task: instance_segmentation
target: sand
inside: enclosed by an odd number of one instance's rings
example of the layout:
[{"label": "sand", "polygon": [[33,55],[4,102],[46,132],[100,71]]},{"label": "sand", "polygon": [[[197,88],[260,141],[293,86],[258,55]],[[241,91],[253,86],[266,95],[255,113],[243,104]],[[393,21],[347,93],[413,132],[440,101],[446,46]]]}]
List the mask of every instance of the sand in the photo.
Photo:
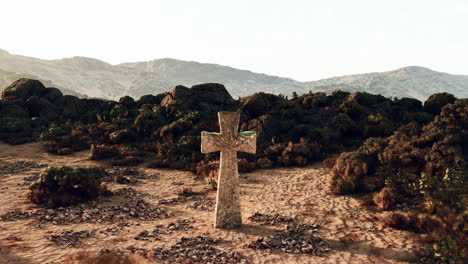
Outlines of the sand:
[{"label": "sand", "polygon": [[[379,220],[380,211],[361,206],[358,200],[348,196],[335,196],[328,191],[326,171],[320,163],[305,168],[281,168],[256,171],[252,173],[241,174],[241,199],[243,222],[243,228],[232,230],[213,229],[214,210],[202,211],[191,208],[189,202],[172,205],[158,205],[159,199],[177,198],[177,194],[183,187],[189,187],[209,198],[214,198],[216,194],[204,181],[196,179],[191,172],[140,168],[145,173],[157,176],[157,179],[141,180],[135,185],[109,184],[109,189],[114,190],[126,187],[130,187],[143,194],[146,201],[171,212],[172,217],[150,221],[129,220],[130,225],[121,229],[116,235],[106,236],[98,232],[110,228],[117,227],[116,223],[54,225],[50,223],[38,225],[37,220],[31,219],[11,221],[0,221],[0,263],[60,263],[67,256],[82,250],[95,250],[133,246],[146,248],[161,247],[169,247],[182,237],[189,237],[201,234],[214,238],[221,238],[227,242],[215,246],[220,249],[239,252],[251,263],[406,263],[418,260],[413,251],[419,247],[416,234],[385,227]],[[271,214],[277,213],[289,217],[297,218],[301,223],[316,224],[321,225],[315,235],[323,239],[332,248],[322,256],[315,256],[285,253],[278,250],[253,250],[245,245],[261,237],[273,234],[284,226],[269,226],[250,221],[248,217],[257,212]],[[85,151],[62,157],[43,152],[39,143],[30,143],[18,146],[0,145],[0,162],[31,161],[52,166],[103,166],[105,164],[89,160],[89,152]],[[0,176],[0,214],[15,210],[26,210],[35,207],[26,199],[28,188],[16,184],[24,182],[22,178],[44,170],[44,167],[17,174]],[[192,222],[193,229],[186,231],[176,231],[161,236],[159,241],[143,241],[133,239],[142,230],[153,230],[157,224],[166,225],[179,219],[186,219]],[[66,230],[94,230],[98,234],[83,240],[84,245],[77,248],[68,248],[49,241],[49,236]],[[109,202],[115,197],[103,198]]]}]

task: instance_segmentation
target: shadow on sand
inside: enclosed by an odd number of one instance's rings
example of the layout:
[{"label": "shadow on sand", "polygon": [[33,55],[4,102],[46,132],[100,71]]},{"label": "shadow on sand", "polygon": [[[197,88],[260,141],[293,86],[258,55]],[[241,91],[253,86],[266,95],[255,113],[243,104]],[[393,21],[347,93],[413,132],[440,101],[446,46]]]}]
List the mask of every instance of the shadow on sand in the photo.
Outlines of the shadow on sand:
[{"label": "shadow on sand", "polygon": [[258,236],[263,237],[271,235],[275,233],[275,229],[267,227],[268,226],[262,226],[247,224],[243,224],[241,228],[235,229],[231,229],[231,231],[238,233],[242,233],[246,235]]},{"label": "shadow on sand", "polygon": [[355,242],[345,242],[333,240],[325,239],[323,240],[333,249],[331,250],[343,251],[355,254],[360,254],[373,256],[384,259],[400,261],[407,262],[417,262],[419,259],[416,254],[406,251],[389,248],[384,248],[376,247],[371,245]]},{"label": "shadow on sand", "polygon": [[30,260],[9,254],[9,253],[0,243],[0,264],[31,264],[32,262]]}]

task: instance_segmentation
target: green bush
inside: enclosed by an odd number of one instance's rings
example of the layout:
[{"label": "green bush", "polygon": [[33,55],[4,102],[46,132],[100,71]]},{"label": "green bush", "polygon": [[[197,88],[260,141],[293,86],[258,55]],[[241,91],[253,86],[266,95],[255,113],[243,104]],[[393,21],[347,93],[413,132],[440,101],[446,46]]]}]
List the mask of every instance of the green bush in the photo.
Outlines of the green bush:
[{"label": "green bush", "polygon": [[50,167],[40,175],[39,180],[33,184],[30,188],[31,191],[28,196],[33,203],[44,205],[50,208],[73,205],[85,201],[94,199],[100,194],[104,192],[105,188],[101,184],[101,179],[104,174],[103,169],[94,167],[88,168],[54,167]]},{"label": "green bush", "polygon": [[119,143],[131,142],[135,141],[137,138],[137,136],[135,132],[134,132],[130,129],[123,129],[111,133],[109,134],[109,138],[112,143],[121,144]]}]

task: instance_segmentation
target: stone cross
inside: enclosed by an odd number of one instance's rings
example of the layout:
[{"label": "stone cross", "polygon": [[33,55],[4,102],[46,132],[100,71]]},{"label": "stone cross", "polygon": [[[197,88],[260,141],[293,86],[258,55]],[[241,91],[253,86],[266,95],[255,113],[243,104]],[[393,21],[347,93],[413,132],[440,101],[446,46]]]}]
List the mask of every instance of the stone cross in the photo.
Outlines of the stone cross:
[{"label": "stone cross", "polygon": [[203,131],[201,135],[201,153],[207,153],[221,151],[217,192],[214,228],[231,228],[238,227],[242,224],[239,194],[239,184],[237,154],[238,151],[256,154],[256,133],[253,131],[249,131],[238,133],[238,127],[240,118],[240,114],[236,112],[219,112],[218,116],[220,128],[220,133],[207,132]]}]

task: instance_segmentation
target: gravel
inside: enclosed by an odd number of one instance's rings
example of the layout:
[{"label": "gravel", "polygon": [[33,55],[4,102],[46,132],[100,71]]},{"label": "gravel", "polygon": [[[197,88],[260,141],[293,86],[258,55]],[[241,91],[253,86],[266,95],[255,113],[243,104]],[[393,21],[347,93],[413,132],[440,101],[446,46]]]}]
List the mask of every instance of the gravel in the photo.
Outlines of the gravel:
[{"label": "gravel", "polygon": [[248,248],[264,250],[265,249],[278,249],[285,253],[296,254],[303,254],[320,256],[331,250],[329,246],[322,239],[309,234],[320,227],[316,225],[312,225],[302,224],[300,225],[295,225],[287,226],[285,231],[277,231],[277,233],[273,235],[258,239],[256,241],[252,242],[247,245]]},{"label": "gravel", "polygon": [[172,233],[175,231],[188,231],[194,228],[191,224],[195,222],[193,219],[179,219],[175,222],[170,222],[166,227],[163,225],[157,225],[155,229],[151,231],[146,230],[142,231],[136,236],[133,238],[136,240],[145,240],[149,241],[160,240],[160,235],[167,235]]},{"label": "gravel", "polygon": [[59,234],[52,234],[49,239],[50,241],[54,242],[59,245],[68,247],[72,248],[74,247],[78,247],[83,245],[82,240],[90,237],[93,236],[94,232],[85,230],[83,231],[74,232],[73,230],[67,230],[69,231],[64,231]]},{"label": "gravel", "polygon": [[19,161],[11,163],[11,162],[2,161],[0,164],[0,175],[13,174],[17,174],[22,172],[29,171],[33,169],[40,168],[48,167],[48,165],[46,164],[39,164],[35,162],[31,161]]},{"label": "gravel", "polygon": [[125,187],[125,188],[118,189],[112,192],[112,194],[118,196],[122,196],[126,198],[141,198],[148,195],[147,193],[143,193],[139,192],[134,189],[129,187]]},{"label": "gravel", "polygon": [[149,250],[132,246],[125,248],[133,253],[140,254],[157,263],[198,263],[249,263],[240,253],[233,251],[222,251],[217,249],[213,246],[223,242],[221,239],[214,239],[204,236],[198,236],[187,238],[183,237],[169,248],[165,249],[159,247]]},{"label": "gravel", "polygon": [[214,210],[215,202],[216,201],[212,198],[204,197],[197,197],[197,199],[193,199],[196,201],[190,205],[190,208],[201,211],[210,211]]},{"label": "gravel", "polygon": [[275,214],[271,215],[267,214],[264,214],[257,212],[256,213],[248,218],[251,221],[260,223],[264,225],[271,225],[271,226],[279,224],[289,224],[296,223],[296,221],[294,218],[290,218],[279,214]]},{"label": "gravel", "polygon": [[105,169],[106,175],[103,179],[103,181],[108,182],[116,182],[122,184],[133,184],[140,180],[150,180],[159,179],[159,175],[155,175],[143,173],[139,169],[135,168],[125,168],[113,166]]},{"label": "gravel", "polygon": [[12,211],[0,216],[0,221],[10,221],[33,218],[37,219],[42,223],[50,222],[56,225],[62,225],[74,223],[106,223],[120,221],[124,221],[130,219],[137,219],[143,221],[170,217],[172,215],[164,209],[155,207],[140,199],[135,199],[120,204],[116,206],[108,206],[98,205],[94,202],[64,208],[60,207],[56,209],[41,209],[34,211]]}]

